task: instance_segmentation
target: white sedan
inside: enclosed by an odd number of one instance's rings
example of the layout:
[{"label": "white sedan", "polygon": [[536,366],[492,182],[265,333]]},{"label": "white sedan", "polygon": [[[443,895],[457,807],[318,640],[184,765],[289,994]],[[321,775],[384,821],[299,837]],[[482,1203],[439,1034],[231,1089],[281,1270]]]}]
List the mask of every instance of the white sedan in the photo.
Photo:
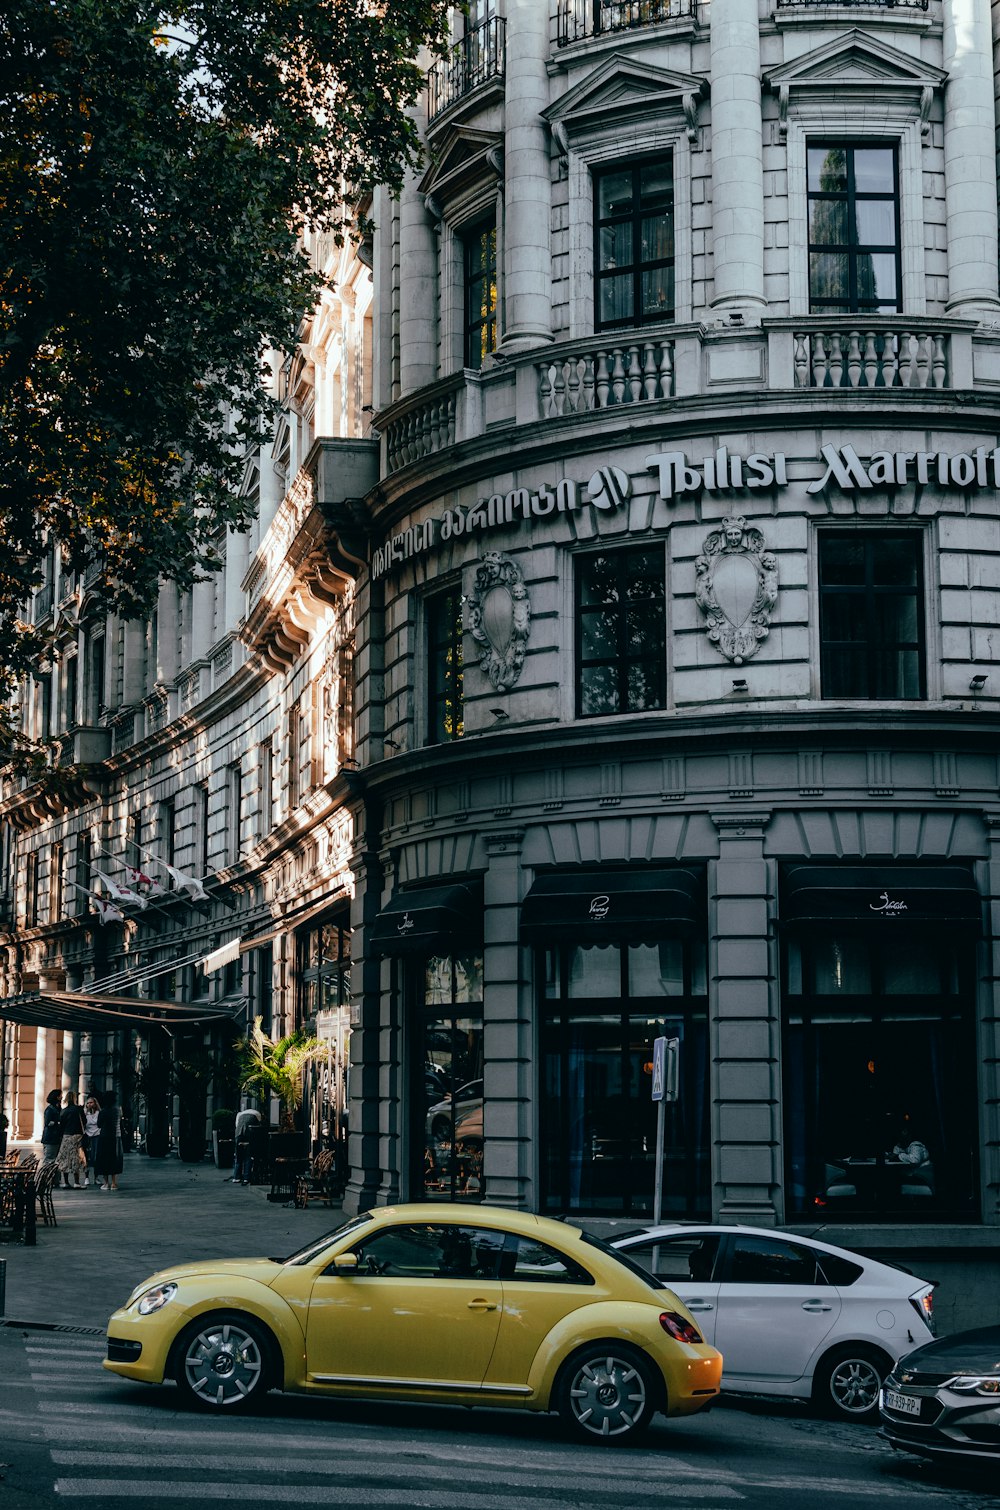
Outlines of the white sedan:
[{"label": "white sedan", "polygon": [[813,1400],[820,1408],[851,1419],[876,1420],[881,1383],[899,1356],[933,1339],[933,1284],[906,1271],[815,1240],[744,1226],[666,1225],[636,1230],[611,1240],[613,1245],[666,1283],[693,1313],[706,1342],[724,1354],[723,1391]]}]

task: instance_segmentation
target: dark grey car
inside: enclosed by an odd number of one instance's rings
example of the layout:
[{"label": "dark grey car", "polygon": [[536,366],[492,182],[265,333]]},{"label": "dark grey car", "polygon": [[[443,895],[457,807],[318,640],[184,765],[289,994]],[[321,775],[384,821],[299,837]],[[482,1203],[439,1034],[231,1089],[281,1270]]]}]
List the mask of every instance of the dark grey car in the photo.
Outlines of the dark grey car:
[{"label": "dark grey car", "polygon": [[978,1460],[1000,1456],[1000,1325],[963,1332],[926,1344],[902,1357],[885,1379],[880,1402],[881,1434],[893,1447],[927,1456]]}]

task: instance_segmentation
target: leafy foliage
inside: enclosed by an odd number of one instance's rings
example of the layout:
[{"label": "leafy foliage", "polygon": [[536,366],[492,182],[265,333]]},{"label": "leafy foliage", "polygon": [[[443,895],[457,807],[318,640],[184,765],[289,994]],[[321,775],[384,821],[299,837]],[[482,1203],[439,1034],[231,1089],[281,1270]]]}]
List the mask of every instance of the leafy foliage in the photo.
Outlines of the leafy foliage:
[{"label": "leafy foliage", "polygon": [[282,1102],[287,1111],[291,1112],[301,1104],[303,1091],[303,1073],[310,1060],[325,1056],[329,1047],[319,1038],[308,1036],[301,1028],[275,1042],[263,1030],[261,1017],[256,1017],[251,1035],[238,1044],[236,1050],[242,1073],[241,1088],[263,1099],[274,1097]]},{"label": "leafy foliage", "polygon": [[40,585],[45,551],[60,544],[70,569],[86,572],[95,605],[140,618],[150,611],[162,575],[187,586],[216,565],[219,530],[247,524],[236,490],[246,455],[269,416],[260,376],[268,349],[287,350],[319,287],[298,240],[303,227],[345,234],[345,210],[374,181],[397,185],[418,147],[409,108],[422,82],[413,60],[424,42],[435,46],[446,25],[447,0],[169,0],[151,7],[134,0],[9,0],[0,10],[0,438],[4,453],[0,489],[0,694],[45,654],[44,641],[20,619],[31,587]]}]

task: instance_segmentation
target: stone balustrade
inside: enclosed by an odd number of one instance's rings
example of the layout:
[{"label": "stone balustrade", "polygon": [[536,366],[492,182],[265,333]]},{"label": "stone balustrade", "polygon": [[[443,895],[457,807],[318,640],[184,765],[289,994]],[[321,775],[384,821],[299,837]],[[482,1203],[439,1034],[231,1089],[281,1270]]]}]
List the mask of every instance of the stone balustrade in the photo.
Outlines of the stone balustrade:
[{"label": "stone balustrade", "polygon": [[673,397],[674,347],[672,340],[660,339],[591,345],[585,349],[553,354],[535,365],[538,378],[539,417],[544,419]]},{"label": "stone balustrade", "polygon": [[887,328],[882,321],[877,324],[846,322],[838,328],[804,329],[794,331],[794,371],[796,388],[942,388],[951,386],[949,375],[949,336],[947,332],[921,326]]},{"label": "stone balustrade", "polygon": [[417,461],[455,443],[458,437],[456,421],[459,396],[463,381],[461,377],[419,392],[412,400],[393,408],[384,429],[386,470],[392,472],[412,462]]}]

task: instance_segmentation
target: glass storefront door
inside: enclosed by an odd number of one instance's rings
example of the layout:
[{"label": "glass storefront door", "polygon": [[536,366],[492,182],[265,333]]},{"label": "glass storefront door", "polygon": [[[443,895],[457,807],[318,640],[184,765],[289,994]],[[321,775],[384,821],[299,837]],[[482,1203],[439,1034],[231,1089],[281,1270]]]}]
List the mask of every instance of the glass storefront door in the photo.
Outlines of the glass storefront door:
[{"label": "glass storefront door", "polygon": [[704,964],[697,950],[677,939],[658,943],[555,948],[539,956],[544,975],[541,1112],[543,1200],[547,1211],[594,1211],[651,1216],[655,1176],[656,1105],[651,1101],[653,1042],[659,1036],[676,1036],[680,1045],[680,1095],[666,1110],[663,1214],[696,1218],[708,1215],[710,1201],[708,1043]]},{"label": "glass storefront door", "polygon": [[973,944],[949,933],[940,938],[900,924],[889,938],[829,928],[787,940],[785,953],[783,1078],[787,1216],[904,1221],[973,1218],[977,1208],[977,1089],[974,1003]]},{"label": "glass storefront door", "polygon": [[482,958],[477,955],[462,957],[434,957],[423,964],[419,982],[419,999],[415,1004],[416,1041],[412,1044],[411,1145],[415,1156],[410,1189],[430,1200],[482,1200],[484,1192]]}]

